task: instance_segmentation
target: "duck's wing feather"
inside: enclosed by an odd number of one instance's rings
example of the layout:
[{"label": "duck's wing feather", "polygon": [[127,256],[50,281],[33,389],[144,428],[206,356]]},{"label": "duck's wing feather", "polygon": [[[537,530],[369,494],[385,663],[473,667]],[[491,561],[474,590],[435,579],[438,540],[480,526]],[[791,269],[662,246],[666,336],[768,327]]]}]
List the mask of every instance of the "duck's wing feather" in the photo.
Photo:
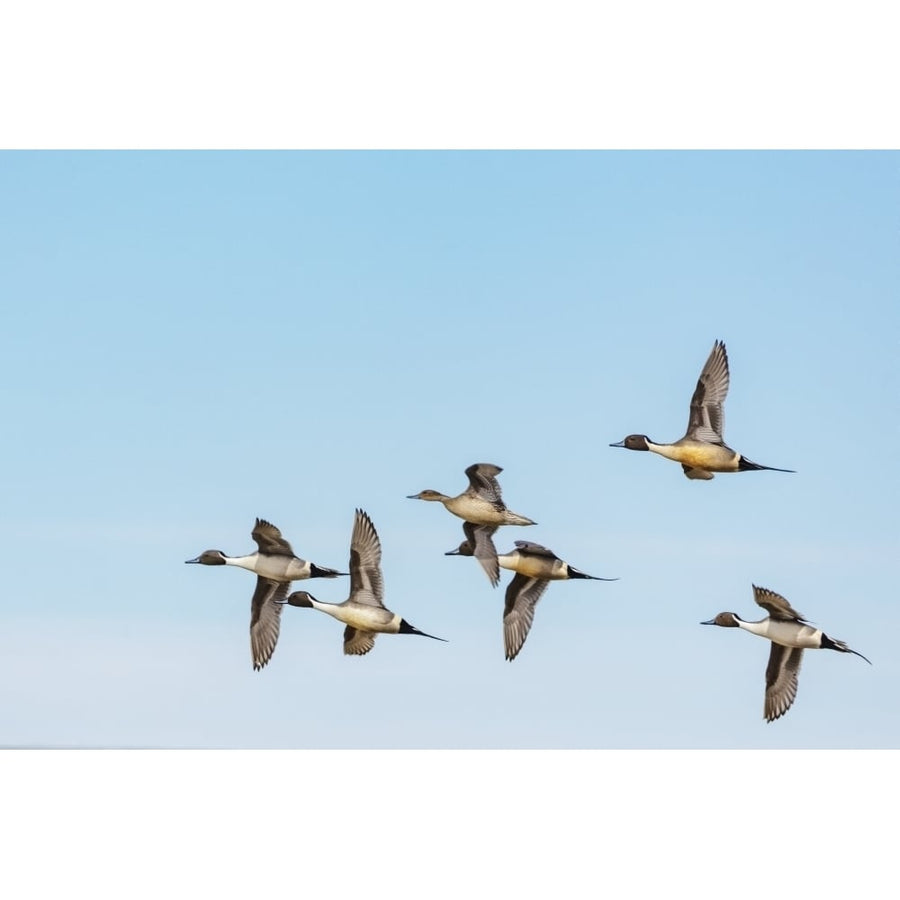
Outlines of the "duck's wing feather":
[{"label": "duck's wing feather", "polygon": [[348,625],[345,627],[343,643],[344,654],[349,655],[364,655],[370,651],[374,646],[376,633],[355,628],[352,626]]},{"label": "duck's wing feather", "polygon": [[494,504],[502,504],[501,490],[495,476],[503,472],[502,468],[492,464],[480,463],[469,466],[465,471],[470,483],[468,491]]},{"label": "duck's wing feather", "polygon": [[791,648],[772,642],[766,674],[766,685],[764,711],[766,720],[770,722],[785,714],[790,708],[795,700],[798,684],[798,675],[802,660],[803,648]]},{"label": "duck's wing feather", "polygon": [[773,591],[753,585],[754,599],[757,604],[768,612],[771,617],[776,620],[805,622],[803,615],[793,609],[786,599]]},{"label": "duck's wing feather", "polygon": [[349,599],[358,603],[383,608],[383,578],[381,568],[381,548],[380,541],[374,526],[367,513],[357,508],[355,515],[354,526],[351,539],[350,572],[351,587]]},{"label": "duck's wing feather", "polygon": [[517,540],[513,543],[522,553],[534,556],[547,558],[555,560],[559,558],[552,550],[536,543],[521,540]]},{"label": "duck's wing feather", "polygon": [[704,366],[691,399],[689,421],[686,437],[707,442],[720,444],[724,444],[724,411],[723,406],[729,387],[729,371],[727,355],[724,343],[717,340]]},{"label": "duck's wing feather", "polygon": [[481,565],[494,587],[499,583],[500,575],[496,549],[492,538],[498,527],[490,525],[478,525],[465,521],[463,527],[466,537],[473,549],[473,554]]},{"label": "duck's wing feather", "polygon": [[527,577],[517,573],[508,586],[505,598],[505,606],[503,619],[505,651],[506,659],[511,661],[517,656],[527,637],[532,625],[536,605],[549,584],[547,580]]},{"label": "duck's wing feather", "polygon": [[250,628],[251,650],[254,669],[259,670],[267,664],[273,654],[278,640],[282,607],[291,586],[289,582],[281,583],[258,577],[257,584],[251,603],[251,617]]},{"label": "duck's wing feather", "polygon": [[265,520],[257,518],[251,536],[258,546],[260,552],[271,555],[277,555],[294,556],[291,546],[282,536],[280,531],[277,527]]}]

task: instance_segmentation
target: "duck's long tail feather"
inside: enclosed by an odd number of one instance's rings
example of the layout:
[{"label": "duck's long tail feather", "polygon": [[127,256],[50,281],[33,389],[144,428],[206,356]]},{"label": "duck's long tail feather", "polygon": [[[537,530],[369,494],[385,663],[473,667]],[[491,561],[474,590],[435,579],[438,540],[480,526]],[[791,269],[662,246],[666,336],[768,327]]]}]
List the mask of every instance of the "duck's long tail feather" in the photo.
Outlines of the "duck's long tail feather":
[{"label": "duck's long tail feather", "polygon": [[825,649],[831,649],[845,653],[851,653],[858,656],[863,659],[872,666],[871,661],[862,654],[848,647],[846,643],[842,641],[830,638],[823,633],[821,647]]},{"label": "duck's long tail feather", "polygon": [[762,465],[751,461],[742,456],[741,455],[738,465],[738,471],[761,470],[767,470],[791,473],[795,473],[795,470],[790,470]]}]

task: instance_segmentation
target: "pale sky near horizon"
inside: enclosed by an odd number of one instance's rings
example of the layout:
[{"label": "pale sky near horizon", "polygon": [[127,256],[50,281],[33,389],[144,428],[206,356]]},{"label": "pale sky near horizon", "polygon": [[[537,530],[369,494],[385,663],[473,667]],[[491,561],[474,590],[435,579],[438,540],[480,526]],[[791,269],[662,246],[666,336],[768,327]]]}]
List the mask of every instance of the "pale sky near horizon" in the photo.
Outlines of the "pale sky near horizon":
[{"label": "pale sky near horizon", "polygon": [[[0,635],[0,743],[5,746],[541,748],[896,748],[900,742],[897,653],[897,237],[898,156],[887,152],[16,153],[1,157],[3,306],[3,399],[8,438],[1,539],[16,565],[3,567],[4,626]],[[276,523],[301,557],[345,569],[354,507],[369,511],[383,543],[387,607],[449,643],[383,635],[363,659],[342,656],[340,624],[312,610],[286,609],[273,661],[253,673],[247,632],[253,575],[183,564],[206,548],[248,553],[256,515]],[[551,583],[518,660],[503,659],[501,620],[507,573],[494,591],[475,561],[444,557],[462,539],[461,523],[439,506],[405,499],[425,487],[455,494],[464,488],[467,464],[496,462],[507,505],[540,524],[497,532],[498,550],[521,538],[538,541],[586,572],[621,581]],[[691,483],[675,463],[607,446],[634,431],[668,442],[683,435],[696,378],[716,338],[727,344],[732,371],[724,438],[752,460],[798,473],[750,472]],[[818,625],[873,661],[826,651],[806,653],[795,707],[775,724],[761,719],[768,645],[747,633],[698,626],[723,609],[758,619],[751,583],[775,589]],[[347,579],[296,584],[328,602],[347,598]]]}]

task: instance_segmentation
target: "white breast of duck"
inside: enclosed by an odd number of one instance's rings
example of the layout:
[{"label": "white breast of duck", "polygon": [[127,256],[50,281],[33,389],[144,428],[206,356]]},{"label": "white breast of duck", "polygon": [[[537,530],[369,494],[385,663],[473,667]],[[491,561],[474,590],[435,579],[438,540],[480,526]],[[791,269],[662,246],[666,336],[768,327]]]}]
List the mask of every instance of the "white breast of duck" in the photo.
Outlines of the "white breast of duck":
[{"label": "white breast of duck", "polygon": [[261,554],[257,552],[243,557],[234,557],[226,558],[226,564],[243,568],[256,573],[258,576],[282,583],[309,578],[311,574],[311,564],[307,561],[292,556]]},{"label": "white breast of duck", "polygon": [[561,560],[519,553],[518,549],[506,554],[498,555],[498,562],[501,567],[515,572],[529,578],[537,578],[549,580],[560,580],[568,578],[568,565]]},{"label": "white breast of duck", "polygon": [[401,617],[384,608],[359,604],[333,604],[314,601],[313,606],[337,619],[347,625],[360,630],[394,634],[399,633]]},{"label": "white breast of duck", "polygon": [[712,471],[725,472],[738,471],[740,458],[739,454],[729,448],[716,444],[684,438],[672,444],[656,444],[647,440],[649,450],[669,459],[679,462],[689,467]]},{"label": "white breast of duck", "polygon": [[768,618],[758,622],[737,621],[739,627],[752,633],[766,638],[773,642],[787,647],[806,648],[820,648],[822,641],[822,630],[809,625],[793,621],[787,621]]}]

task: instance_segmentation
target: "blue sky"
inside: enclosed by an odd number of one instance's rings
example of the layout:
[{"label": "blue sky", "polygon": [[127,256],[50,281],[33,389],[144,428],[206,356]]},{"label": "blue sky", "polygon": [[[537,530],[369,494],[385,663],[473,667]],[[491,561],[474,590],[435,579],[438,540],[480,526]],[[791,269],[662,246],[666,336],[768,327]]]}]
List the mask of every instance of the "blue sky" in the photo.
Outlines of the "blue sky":
[{"label": "blue sky", "polygon": [[[0,655],[3,745],[297,748],[896,748],[900,742],[897,654],[897,234],[898,156],[885,152],[6,153],[0,157],[0,266],[4,273],[2,356],[7,460],[0,527],[7,556]],[[343,657],[340,624],[310,610],[286,609],[279,644],[268,669],[252,672],[247,635],[252,574],[182,564],[206,548],[249,553],[255,516],[277,523],[300,557],[344,569],[355,506],[368,510],[382,539],[387,606],[447,643],[384,635],[364,659]],[[425,487],[456,494],[476,460],[497,463],[507,504],[540,524],[497,532],[500,551],[519,538],[538,541],[586,572],[622,580],[551,584],[519,659],[504,661],[501,625],[504,586],[493,591],[476,562],[443,556],[462,539],[460,522],[439,506],[404,499]],[[726,341],[731,365],[725,440],[752,460],[798,473],[753,472],[690,483],[675,463],[607,447],[633,431],[667,442],[682,435],[696,378],[716,338]],[[776,590],[827,632],[872,659],[808,652],[794,709],[772,725],[761,719],[767,644],[749,634],[698,626],[722,609],[757,619],[751,582]],[[303,584],[324,601],[346,599],[343,580]]]}]

